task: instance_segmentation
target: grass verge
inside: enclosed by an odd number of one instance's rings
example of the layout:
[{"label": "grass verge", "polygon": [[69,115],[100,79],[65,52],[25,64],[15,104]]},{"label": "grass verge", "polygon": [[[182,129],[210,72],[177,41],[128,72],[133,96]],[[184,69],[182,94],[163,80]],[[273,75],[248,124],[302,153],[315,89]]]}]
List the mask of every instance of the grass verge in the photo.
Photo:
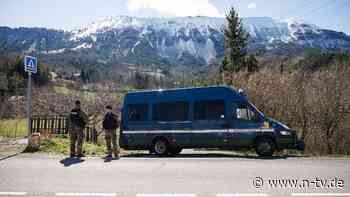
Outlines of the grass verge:
[{"label": "grass verge", "polygon": [[27,135],[27,119],[3,119],[5,120],[0,120],[0,136],[6,137],[10,138],[23,137]]},{"label": "grass verge", "polygon": [[[38,152],[67,155],[71,152],[69,152],[70,146],[70,142],[68,138],[64,136],[59,136],[59,137],[48,139],[43,139],[41,140],[41,144]],[[84,142],[83,147],[86,156],[101,156],[105,154],[106,146],[101,144],[96,144],[88,142]]]}]

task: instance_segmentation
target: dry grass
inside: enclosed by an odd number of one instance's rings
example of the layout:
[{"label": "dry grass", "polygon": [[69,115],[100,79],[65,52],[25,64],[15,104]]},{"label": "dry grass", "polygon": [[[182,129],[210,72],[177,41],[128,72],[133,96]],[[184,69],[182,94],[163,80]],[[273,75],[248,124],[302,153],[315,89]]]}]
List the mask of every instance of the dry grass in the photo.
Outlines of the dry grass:
[{"label": "dry grass", "polygon": [[27,135],[27,119],[8,119],[4,120],[0,120],[0,136],[11,138],[28,136]]},{"label": "dry grass", "polygon": [[325,71],[307,72],[300,70],[282,74],[269,70],[265,70],[255,73],[248,73],[244,72],[233,74],[229,79],[233,84],[236,89],[241,88],[245,89],[250,100],[268,116],[286,123],[298,131],[299,136],[306,141],[307,153],[317,155],[340,154],[350,154],[350,70],[350,66],[346,65],[336,65],[333,69]]}]

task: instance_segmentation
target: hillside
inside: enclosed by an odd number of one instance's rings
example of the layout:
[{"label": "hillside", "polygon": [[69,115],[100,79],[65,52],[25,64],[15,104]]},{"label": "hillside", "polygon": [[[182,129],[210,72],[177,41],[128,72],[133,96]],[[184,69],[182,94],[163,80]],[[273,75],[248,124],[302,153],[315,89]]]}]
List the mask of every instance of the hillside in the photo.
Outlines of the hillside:
[{"label": "hillside", "polygon": [[[14,52],[36,54],[47,64],[58,67],[76,67],[90,65],[94,66],[101,65],[107,66],[120,65],[142,65],[160,68],[172,66],[202,66],[217,62],[224,55],[224,46],[222,30],[225,24],[225,18],[199,17],[155,18],[141,18],[125,16],[116,16],[104,19],[72,31],[68,31],[39,28],[16,28],[0,27],[0,53]],[[330,51],[342,51],[350,49],[350,36],[343,33],[325,29],[298,20],[278,21],[266,17],[243,18],[244,25],[251,37],[248,51],[253,52],[258,51],[269,54],[292,54],[308,49],[316,49]]]}]

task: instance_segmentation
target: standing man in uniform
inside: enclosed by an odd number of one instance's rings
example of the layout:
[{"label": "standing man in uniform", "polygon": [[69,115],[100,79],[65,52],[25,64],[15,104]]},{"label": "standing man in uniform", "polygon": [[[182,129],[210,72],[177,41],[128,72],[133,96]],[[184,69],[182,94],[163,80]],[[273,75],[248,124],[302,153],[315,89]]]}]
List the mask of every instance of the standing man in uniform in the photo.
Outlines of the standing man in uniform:
[{"label": "standing man in uniform", "polygon": [[75,107],[71,110],[69,117],[70,138],[70,156],[72,157],[76,156],[80,157],[84,157],[82,148],[83,144],[84,136],[84,131],[83,131],[85,127],[88,122],[88,118],[87,114],[83,111],[81,109],[81,104],[79,100],[78,99],[75,103]]},{"label": "standing man in uniform", "polygon": [[119,147],[119,143],[117,139],[117,136],[116,131],[119,126],[119,122],[118,117],[115,113],[112,112],[112,106],[108,105],[107,104],[106,109],[107,111],[104,117],[103,122],[103,127],[105,131],[105,137],[108,155],[106,156],[109,158],[113,157],[112,156],[112,151],[117,159],[118,158],[119,158],[120,149]]}]

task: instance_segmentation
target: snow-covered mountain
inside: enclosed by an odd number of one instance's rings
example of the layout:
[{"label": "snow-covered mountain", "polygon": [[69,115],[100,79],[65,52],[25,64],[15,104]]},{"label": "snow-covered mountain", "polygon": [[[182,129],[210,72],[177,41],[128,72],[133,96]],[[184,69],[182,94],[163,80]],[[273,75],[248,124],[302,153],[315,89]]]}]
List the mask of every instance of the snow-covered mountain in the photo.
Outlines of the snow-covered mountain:
[{"label": "snow-covered mountain", "polygon": [[[39,53],[49,55],[54,55],[84,52],[95,58],[97,62],[116,62],[132,64],[180,64],[184,65],[191,64],[204,65],[215,61],[224,55],[224,46],[222,30],[225,26],[225,19],[199,16],[195,17],[161,18],[143,18],[124,16],[116,16],[100,20],[81,28],[71,31],[62,31],[37,28],[14,28],[0,27],[0,49]],[[252,17],[243,19],[244,26],[249,33],[251,38],[249,46],[250,51],[261,49],[268,51],[284,50],[291,47],[306,48],[316,48],[330,50],[350,50],[350,36],[343,33],[325,29],[294,19],[283,21],[277,21],[267,17]]]}]

